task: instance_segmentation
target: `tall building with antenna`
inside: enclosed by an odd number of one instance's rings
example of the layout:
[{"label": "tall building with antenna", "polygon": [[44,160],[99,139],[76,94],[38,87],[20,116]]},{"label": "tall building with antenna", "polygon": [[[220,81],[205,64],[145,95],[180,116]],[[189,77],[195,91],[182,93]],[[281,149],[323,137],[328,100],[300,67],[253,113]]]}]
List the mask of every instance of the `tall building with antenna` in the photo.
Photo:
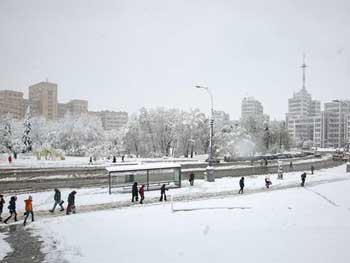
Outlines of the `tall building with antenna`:
[{"label": "tall building with antenna", "polygon": [[313,100],[311,94],[307,91],[306,86],[306,70],[307,66],[305,60],[305,54],[303,57],[303,62],[301,66],[302,72],[302,87],[300,91],[293,94],[292,98],[288,99],[288,112],[286,116],[286,121],[290,135],[294,142],[314,141],[315,133],[314,129],[315,117],[321,113],[321,105],[320,101]]}]

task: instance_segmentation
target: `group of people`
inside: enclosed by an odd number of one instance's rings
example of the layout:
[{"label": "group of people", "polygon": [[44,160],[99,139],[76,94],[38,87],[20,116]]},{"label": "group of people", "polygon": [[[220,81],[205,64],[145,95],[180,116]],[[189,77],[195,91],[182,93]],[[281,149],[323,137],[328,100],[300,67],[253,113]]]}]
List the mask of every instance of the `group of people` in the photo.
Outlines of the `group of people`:
[{"label": "group of people", "polygon": [[[138,202],[139,198],[139,194],[140,196],[140,204],[143,204],[143,200],[145,199],[144,191],[145,193],[145,186],[146,185],[142,184],[139,190],[138,187],[138,183],[136,182],[135,181],[132,187],[132,202]],[[167,201],[166,195],[166,191],[168,191],[168,189],[165,184],[163,184],[160,189],[160,197],[159,201]]]},{"label": "group of people", "polygon": [[[5,203],[4,195],[0,194],[0,222],[7,224],[10,219],[13,218],[16,223],[18,221],[17,216],[16,201],[17,203],[17,196],[12,196],[10,199],[8,207],[7,207],[9,211],[9,215],[3,222],[2,219],[2,215]],[[33,197],[30,194],[26,200],[24,200],[25,205],[24,220],[23,225],[25,226],[28,218],[31,216],[31,221],[34,222]],[[59,205],[61,209],[60,208],[60,212],[65,210],[63,206],[64,201],[61,198],[61,192],[57,189],[55,189],[54,200],[54,204],[53,208],[49,211],[52,213],[54,213],[56,206]],[[74,213],[76,212],[75,207],[75,197],[76,191],[72,191],[68,196],[68,203],[66,211],[66,214],[69,215],[70,213]]]},{"label": "group of people", "polygon": [[[244,182],[245,178],[243,177],[239,180],[239,185],[240,189],[238,193],[239,194],[243,194],[244,189],[245,185]],[[301,175],[301,186],[304,187],[305,185],[306,178],[307,176],[306,172],[303,172]],[[265,184],[266,188],[271,188],[269,187],[273,184],[272,183],[270,179],[271,178],[266,177],[265,180]],[[314,167],[312,165],[311,169],[311,173],[312,175],[314,171]]]}]

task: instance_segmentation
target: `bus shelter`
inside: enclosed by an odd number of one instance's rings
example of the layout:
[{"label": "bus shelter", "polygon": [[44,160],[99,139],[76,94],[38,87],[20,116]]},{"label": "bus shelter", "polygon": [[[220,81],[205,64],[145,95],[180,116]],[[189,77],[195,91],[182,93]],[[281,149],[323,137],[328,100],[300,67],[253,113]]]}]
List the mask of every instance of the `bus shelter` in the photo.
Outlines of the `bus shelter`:
[{"label": "bus shelter", "polygon": [[166,184],[168,188],[181,188],[181,165],[176,163],[147,163],[149,164],[144,164],[121,166],[116,166],[106,167],[108,174],[109,194],[111,194],[113,188],[117,188],[123,191],[131,189],[134,182],[136,182],[140,185],[145,183],[145,189],[146,191],[159,189],[161,185]]}]

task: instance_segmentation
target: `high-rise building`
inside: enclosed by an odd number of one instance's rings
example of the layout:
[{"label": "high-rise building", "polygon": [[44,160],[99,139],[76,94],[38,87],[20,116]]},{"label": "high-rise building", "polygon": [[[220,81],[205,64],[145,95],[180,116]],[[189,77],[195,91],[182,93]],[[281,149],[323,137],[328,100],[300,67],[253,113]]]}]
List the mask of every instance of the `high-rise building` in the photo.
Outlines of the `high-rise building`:
[{"label": "high-rise building", "polygon": [[253,97],[246,97],[242,100],[241,107],[241,119],[244,120],[250,118],[252,118],[258,120],[262,120],[263,118],[263,107],[261,103]]},{"label": "high-rise building", "polygon": [[318,132],[319,129],[321,129],[322,123],[320,123],[322,119],[321,112],[321,105],[320,101],[312,100],[311,94],[307,92],[305,83],[306,81],[306,65],[304,61],[301,67],[302,69],[302,89],[298,92],[294,93],[292,98],[288,99],[288,112],[286,115],[286,121],[289,133],[295,144],[296,143],[302,143],[306,141],[310,141],[321,140],[321,136]]},{"label": "high-rise building", "polygon": [[347,135],[348,117],[350,113],[350,100],[333,100],[332,102],[328,102],[324,104],[324,111],[328,114],[327,137],[327,147],[343,147],[346,142],[347,144]]},{"label": "high-rise building", "polygon": [[213,111],[213,115],[214,123],[217,125],[223,126],[221,125],[226,125],[230,124],[230,115],[227,113],[223,111]]},{"label": "high-rise building", "polygon": [[56,119],[58,116],[58,109],[57,88],[57,84],[48,82],[40,82],[29,87],[29,100],[37,102],[39,105],[39,112],[38,114],[43,116],[47,119],[52,120]]},{"label": "high-rise building", "polygon": [[117,130],[121,128],[127,124],[128,120],[128,113],[126,112],[118,111],[120,112],[110,111],[103,111],[95,112],[89,111],[89,115],[98,117],[101,119],[102,125],[105,130]]},{"label": "high-rise building", "polygon": [[23,93],[21,92],[9,90],[0,90],[0,115],[3,116],[9,115],[14,118],[21,119],[23,116],[24,101],[23,97]]}]

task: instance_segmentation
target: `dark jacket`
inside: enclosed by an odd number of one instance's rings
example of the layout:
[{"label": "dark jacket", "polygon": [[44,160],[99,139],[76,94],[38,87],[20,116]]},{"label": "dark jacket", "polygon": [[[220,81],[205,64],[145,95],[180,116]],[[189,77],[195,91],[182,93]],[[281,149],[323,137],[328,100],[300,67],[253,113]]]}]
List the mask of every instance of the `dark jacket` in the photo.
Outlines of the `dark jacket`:
[{"label": "dark jacket", "polygon": [[61,192],[59,190],[55,190],[54,201],[59,202],[61,201]]},{"label": "dark jacket", "polygon": [[304,180],[306,179],[306,173],[305,172],[301,175],[301,179]]},{"label": "dark jacket", "polygon": [[132,187],[132,194],[136,196],[138,195],[138,190],[137,183],[134,183]]},{"label": "dark jacket", "polygon": [[76,192],[74,191],[70,193],[68,197],[68,205],[74,205],[75,203],[75,196]]},{"label": "dark jacket", "polygon": [[5,204],[5,201],[2,197],[0,200],[0,211],[4,210],[3,209],[3,205]]},{"label": "dark jacket", "polygon": [[162,185],[161,189],[160,187],[161,194],[165,194],[165,191],[168,190],[165,186],[166,185]]},{"label": "dark jacket", "polygon": [[11,197],[11,200],[10,198],[8,209],[11,211],[16,211],[16,199],[15,197]]},{"label": "dark jacket", "polygon": [[191,172],[189,179],[189,181],[193,181],[195,179],[195,175],[192,173]]},{"label": "dark jacket", "polygon": [[239,182],[240,187],[243,188],[244,186],[244,178],[241,178]]}]

